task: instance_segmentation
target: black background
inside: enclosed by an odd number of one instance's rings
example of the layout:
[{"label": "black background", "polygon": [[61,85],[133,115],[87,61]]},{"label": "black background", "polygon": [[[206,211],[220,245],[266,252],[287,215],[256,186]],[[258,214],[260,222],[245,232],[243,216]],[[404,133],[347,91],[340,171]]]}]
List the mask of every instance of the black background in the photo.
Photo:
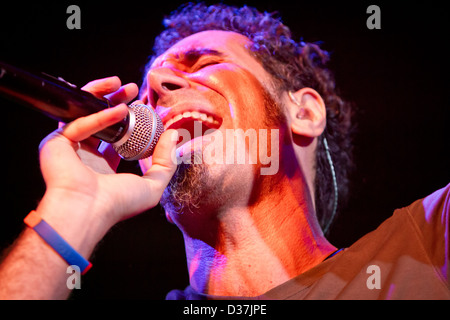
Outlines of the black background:
[{"label": "black background", "polygon": [[[352,193],[349,204],[333,226],[329,239],[337,247],[349,246],[360,237],[375,228],[397,208],[404,206],[446,185],[449,181],[449,139],[447,124],[449,120],[448,39],[449,32],[447,10],[443,2],[371,1],[348,1],[322,2],[290,1],[248,1],[244,3],[266,11],[278,11],[297,39],[310,42],[323,41],[323,47],[332,53],[331,66],[342,94],[357,106],[359,127],[355,143],[356,170],[352,177]],[[162,17],[179,7],[180,1],[147,2],[130,0],[121,2],[80,1],[34,2],[3,1],[0,7],[0,59],[11,64],[61,77],[80,86],[93,79],[116,75],[124,82],[140,83],[143,67],[151,50],[154,38],[162,29]],[[162,210],[157,208],[115,226],[100,243],[91,260],[94,266],[82,280],[82,289],[74,292],[73,299],[122,298],[163,299],[168,291],[175,288],[184,288],[188,283],[182,236],[178,229],[166,222]],[[37,204],[46,189],[39,172],[38,143],[55,128],[57,123],[0,97],[3,118],[2,161],[3,190],[0,223],[0,249],[7,248],[23,228],[22,220]],[[68,30],[66,26],[66,9],[72,3],[81,7],[81,30]],[[366,8],[375,3],[381,8],[381,30],[368,30]],[[121,165],[121,170],[139,173],[137,162]],[[243,5],[238,0],[225,3]]]}]

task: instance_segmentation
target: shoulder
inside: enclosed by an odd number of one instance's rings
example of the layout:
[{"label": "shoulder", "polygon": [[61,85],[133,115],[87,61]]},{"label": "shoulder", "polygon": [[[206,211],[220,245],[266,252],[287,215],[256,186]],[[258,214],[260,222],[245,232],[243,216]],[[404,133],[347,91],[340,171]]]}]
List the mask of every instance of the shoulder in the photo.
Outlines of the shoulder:
[{"label": "shoulder", "polygon": [[423,237],[443,237],[447,234],[449,222],[450,210],[450,183],[446,186],[436,191],[424,198],[416,201],[410,205],[400,210],[405,212],[415,225],[419,234]]},{"label": "shoulder", "polygon": [[[450,183],[448,185],[434,192],[428,196],[414,202],[410,205],[404,208],[396,210],[394,216],[402,216],[402,220],[411,226],[410,230],[420,242],[420,246],[427,256],[430,261],[436,268],[437,273],[441,274],[444,279],[448,282],[449,250],[448,244],[449,238],[450,202]],[[401,225],[397,226],[401,229]]]},{"label": "shoulder", "polygon": [[428,219],[434,214],[442,212],[448,214],[449,210],[450,202],[450,182],[448,185],[436,191],[422,199],[416,201],[406,208],[410,210],[420,210],[424,209]]}]

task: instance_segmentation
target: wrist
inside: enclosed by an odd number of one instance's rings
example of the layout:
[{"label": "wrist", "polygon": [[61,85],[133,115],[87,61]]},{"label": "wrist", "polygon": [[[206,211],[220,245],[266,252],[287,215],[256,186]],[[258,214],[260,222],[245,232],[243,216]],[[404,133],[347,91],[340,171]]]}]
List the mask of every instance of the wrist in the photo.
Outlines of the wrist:
[{"label": "wrist", "polygon": [[63,190],[47,190],[36,210],[40,217],[46,221],[55,230],[77,251],[86,258],[89,257],[96,245],[105,235],[112,225],[105,217],[107,216],[96,211],[95,198],[75,192]]},{"label": "wrist", "polygon": [[25,224],[32,229],[64,260],[65,260],[68,265],[73,266],[77,266],[82,274],[86,273],[92,266],[92,264],[75,250],[65,239],[61,237],[59,233],[54,230],[34,209],[24,219]]}]

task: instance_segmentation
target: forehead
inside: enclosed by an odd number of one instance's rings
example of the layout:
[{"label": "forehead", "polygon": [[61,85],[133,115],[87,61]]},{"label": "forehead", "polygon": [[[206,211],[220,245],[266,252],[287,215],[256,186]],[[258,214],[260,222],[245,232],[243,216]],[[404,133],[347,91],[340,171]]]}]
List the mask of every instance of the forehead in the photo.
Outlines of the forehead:
[{"label": "forehead", "polygon": [[251,43],[249,39],[243,35],[230,31],[210,30],[197,33],[182,39],[170,48],[155,60],[152,67],[160,65],[167,60],[178,59],[188,52],[192,52],[192,50],[206,49],[207,50],[214,50],[228,57],[239,59],[248,59],[250,56],[247,47]]}]

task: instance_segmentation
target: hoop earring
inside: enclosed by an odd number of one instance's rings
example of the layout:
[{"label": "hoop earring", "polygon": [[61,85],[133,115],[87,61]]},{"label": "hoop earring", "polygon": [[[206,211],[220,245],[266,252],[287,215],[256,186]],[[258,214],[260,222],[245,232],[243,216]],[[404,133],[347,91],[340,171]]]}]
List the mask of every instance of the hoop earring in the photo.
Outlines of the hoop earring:
[{"label": "hoop earring", "polygon": [[324,229],[324,233],[328,233],[327,232],[333,221],[337,211],[338,201],[338,187],[337,182],[336,175],[328,144],[327,139],[323,136],[323,141],[325,149],[328,162],[330,166],[332,177],[334,192],[334,201],[332,214],[327,224]]},{"label": "hoop earring", "polygon": [[[333,162],[331,156],[327,140],[324,135],[323,138],[323,142],[326,153],[326,156],[330,167],[334,192],[334,198],[333,209],[332,214],[327,224],[323,229],[324,234],[327,233],[336,214],[338,205],[338,188],[335,170]],[[292,102],[299,106],[301,105],[292,92],[293,91],[288,91],[288,94]],[[301,118],[304,114],[304,110],[303,108],[303,112],[301,115],[297,115],[297,118]]]}]

